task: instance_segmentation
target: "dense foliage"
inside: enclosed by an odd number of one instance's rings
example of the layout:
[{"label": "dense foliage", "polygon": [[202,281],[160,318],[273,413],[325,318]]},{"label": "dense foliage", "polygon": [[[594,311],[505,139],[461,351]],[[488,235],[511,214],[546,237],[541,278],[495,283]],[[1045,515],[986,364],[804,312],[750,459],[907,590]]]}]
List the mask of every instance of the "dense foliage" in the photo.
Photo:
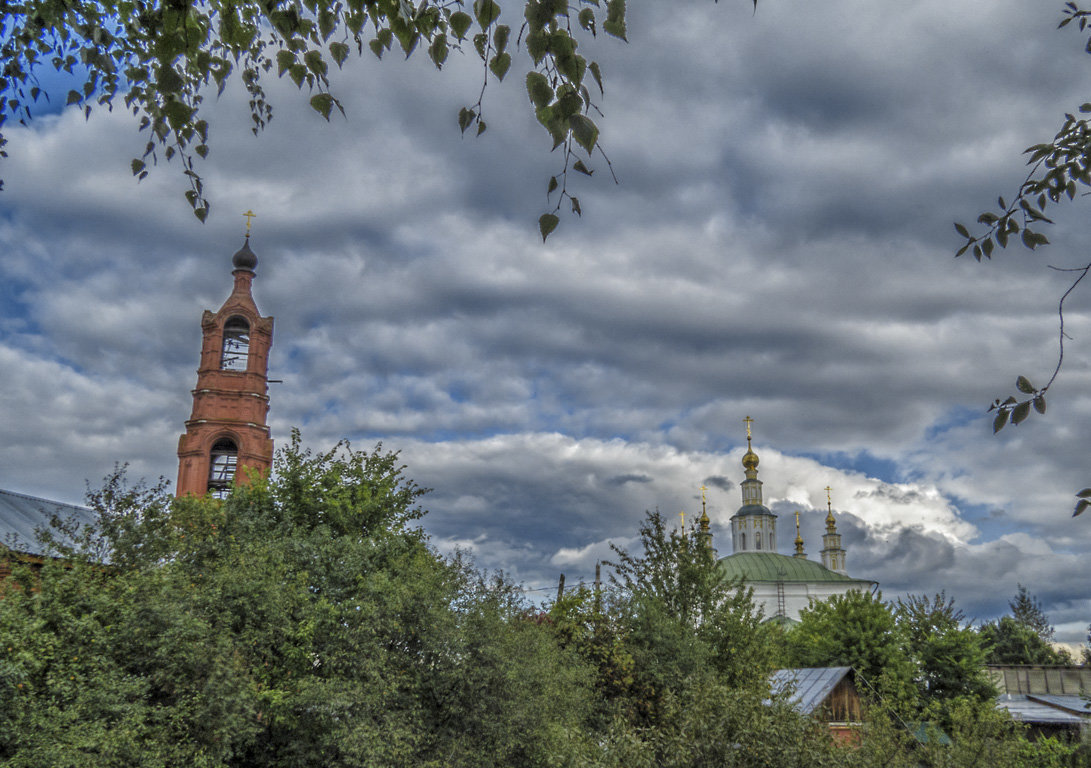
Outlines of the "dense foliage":
[{"label": "dense foliage", "polygon": [[[911,598],[890,607],[876,595],[857,593],[812,607],[789,633],[761,619],[745,586],[721,579],[713,554],[698,531],[669,530],[657,513],[647,516],[638,553],[619,550],[610,585],[572,590],[542,608],[525,603],[519,590],[501,577],[484,577],[462,559],[438,556],[419,527],[421,489],[403,475],[395,454],[352,451],[347,445],[316,455],[302,449],[297,435],[278,455],[273,477],[237,487],[226,500],[169,497],[164,487],[127,487],[120,472],[88,498],[99,517],[98,527],[49,537],[57,557],[37,571],[17,562],[0,600],[0,763],[9,766],[458,766],[728,766],[779,767],[943,765],[1050,766],[1071,758],[1073,746],[1050,741],[1031,744],[979,684],[981,650],[948,600]],[[789,664],[853,664],[868,707],[858,746],[835,744],[821,720],[801,715],[768,686],[770,671]],[[918,740],[914,717],[936,721],[951,739]]]},{"label": "dense foliage", "polygon": [[112,561],[105,567],[75,552],[35,574],[23,568],[0,600],[0,718],[0,761],[9,766],[283,766],[575,764],[587,745],[581,742],[586,669],[534,625],[524,620],[518,594],[504,581],[487,582],[460,563],[437,558],[414,523],[420,489],[404,478],[394,455],[341,450],[313,457],[294,444],[280,454],[274,481],[237,488],[224,503],[209,498],[172,500],[160,488],[126,490],[115,479],[96,499]]}]

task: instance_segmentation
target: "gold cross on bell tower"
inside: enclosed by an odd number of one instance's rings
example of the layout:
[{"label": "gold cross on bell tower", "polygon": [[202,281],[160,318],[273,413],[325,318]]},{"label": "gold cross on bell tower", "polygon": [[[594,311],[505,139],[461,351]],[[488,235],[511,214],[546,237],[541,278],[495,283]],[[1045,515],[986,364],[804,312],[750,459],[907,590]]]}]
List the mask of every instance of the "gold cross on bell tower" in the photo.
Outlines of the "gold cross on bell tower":
[{"label": "gold cross on bell tower", "polygon": [[242,216],[247,219],[246,226],[246,235],[249,236],[252,222],[252,218],[257,217],[249,208]]}]

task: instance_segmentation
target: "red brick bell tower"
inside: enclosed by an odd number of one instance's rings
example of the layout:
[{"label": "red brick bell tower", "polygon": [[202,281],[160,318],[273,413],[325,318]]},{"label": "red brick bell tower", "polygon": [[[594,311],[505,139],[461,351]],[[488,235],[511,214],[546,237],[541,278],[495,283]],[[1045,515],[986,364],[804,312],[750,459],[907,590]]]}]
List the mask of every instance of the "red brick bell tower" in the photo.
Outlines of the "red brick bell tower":
[{"label": "red brick bell tower", "polygon": [[202,318],[203,343],[196,387],[193,391],[193,411],[178,445],[179,469],[177,495],[212,493],[222,497],[228,492],[237,473],[241,482],[247,477],[242,468],[251,468],[267,474],[272,464],[273,444],[266,421],[269,407],[267,369],[273,329],[273,317],[261,317],[250,291],[258,259],[249,247],[249,224],[246,241],[233,258],[234,289],[217,313],[206,310]]}]

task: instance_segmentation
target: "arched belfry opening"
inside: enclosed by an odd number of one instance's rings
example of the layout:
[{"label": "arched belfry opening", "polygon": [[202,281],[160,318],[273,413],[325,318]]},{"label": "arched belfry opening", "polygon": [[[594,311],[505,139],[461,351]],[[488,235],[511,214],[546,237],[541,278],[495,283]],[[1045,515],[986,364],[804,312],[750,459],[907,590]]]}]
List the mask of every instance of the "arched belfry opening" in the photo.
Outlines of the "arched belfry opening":
[{"label": "arched belfry opening", "polygon": [[242,316],[231,316],[224,325],[221,361],[221,369],[231,371],[246,371],[248,367],[250,340],[250,323]]},{"label": "arched belfry opening", "polygon": [[245,482],[251,475],[244,468],[267,474],[272,464],[273,444],[267,424],[268,408],[268,357],[272,342],[273,318],[261,316],[250,292],[258,259],[250,248],[248,232],[244,245],[232,258],[234,285],[231,294],[217,312],[205,311],[201,322],[203,341],[196,386],[192,391],[193,409],[178,446],[179,466],[177,492],[179,496],[212,494],[221,497],[228,493],[234,481]]},{"label": "arched belfry opening", "polygon": [[221,499],[227,495],[235,478],[238,461],[238,447],[234,441],[229,438],[219,438],[210,449],[208,488],[212,495]]}]

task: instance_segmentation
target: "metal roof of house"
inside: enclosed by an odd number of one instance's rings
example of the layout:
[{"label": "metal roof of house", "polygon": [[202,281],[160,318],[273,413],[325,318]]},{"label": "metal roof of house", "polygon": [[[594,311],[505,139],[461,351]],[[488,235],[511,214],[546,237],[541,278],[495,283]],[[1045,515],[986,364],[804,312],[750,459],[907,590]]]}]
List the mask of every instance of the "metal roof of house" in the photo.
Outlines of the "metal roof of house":
[{"label": "metal roof of house", "polygon": [[842,679],[851,672],[851,667],[828,667],[822,668],[783,669],[774,671],[770,679],[771,689],[774,694],[787,693],[789,702],[796,711],[802,714],[809,714],[819,707]]},{"label": "metal roof of house", "polygon": [[1091,715],[1091,702],[1078,695],[1040,694],[1027,694],[1029,700],[1041,703],[1079,715]]},{"label": "metal roof of house", "polygon": [[861,585],[869,585],[874,583],[868,580],[856,579],[830,570],[817,562],[802,558],[792,557],[772,552],[739,552],[720,559],[719,565],[726,578],[743,579],[748,583],[763,582],[782,582],[786,583],[801,582],[811,583],[822,582],[857,583]]},{"label": "metal roof of house", "polygon": [[[1015,720],[1026,723],[1048,725],[1056,725],[1079,726],[1085,722],[1085,718],[1039,701],[1034,701],[1036,697],[1023,694],[1001,694],[997,700],[997,706],[1008,711]],[[1079,698],[1077,697],[1063,697],[1067,698]]]},{"label": "metal roof of house", "polygon": [[61,518],[73,518],[82,525],[92,524],[96,521],[94,515],[90,509],[70,504],[35,497],[0,489],[0,544],[16,551],[34,555],[44,555],[43,548],[36,537],[36,529],[49,529],[51,517],[55,515]]}]

